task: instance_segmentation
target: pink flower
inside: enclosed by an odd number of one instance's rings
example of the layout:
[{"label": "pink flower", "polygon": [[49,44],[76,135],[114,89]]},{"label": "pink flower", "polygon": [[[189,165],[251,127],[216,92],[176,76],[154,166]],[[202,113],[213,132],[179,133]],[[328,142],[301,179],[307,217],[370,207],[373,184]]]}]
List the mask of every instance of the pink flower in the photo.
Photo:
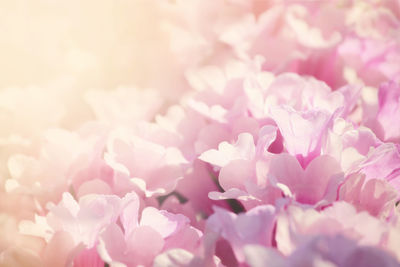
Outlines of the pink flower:
[{"label": "pink flower", "polygon": [[260,130],[260,135],[258,139],[257,146],[255,146],[253,138],[249,133],[243,133],[239,135],[237,142],[233,145],[224,142],[220,144],[218,150],[210,150],[203,153],[199,158],[220,168],[219,172],[218,181],[224,192],[210,192],[208,196],[212,199],[238,199],[243,202],[246,206],[252,207],[261,203],[274,203],[275,199],[281,196],[280,190],[270,186],[266,178],[269,164],[272,155],[268,150],[276,138],[276,127],[272,126],[266,126]]},{"label": "pink flower", "polygon": [[296,156],[302,166],[306,167],[310,161],[320,154],[323,143],[325,141],[327,133],[333,118],[332,115],[319,111],[313,111],[297,112],[289,107],[279,107],[271,110],[271,114],[278,126],[284,140],[285,147],[291,155]]},{"label": "pink flower", "polygon": [[387,217],[393,210],[398,197],[398,193],[386,180],[372,179],[367,180],[363,174],[353,174],[346,178],[346,180],[340,187],[339,200],[343,200],[352,204],[356,207],[358,211],[366,210],[372,215],[378,217]]},{"label": "pink flower", "polygon": [[197,230],[189,225],[189,221],[185,216],[178,214],[173,214],[150,207],[145,208],[142,213],[139,220],[138,205],[130,205],[121,213],[121,221],[122,227],[115,223],[111,223],[100,236],[100,243],[98,250],[103,260],[111,264],[121,264],[124,266],[150,265],[156,256],[164,251],[175,248],[184,248],[190,252],[195,252],[199,244],[201,233]]},{"label": "pink flower", "polygon": [[[23,234],[41,237],[47,242],[45,249],[45,255],[44,262],[53,262],[54,266],[68,265],[76,257],[77,262],[93,261],[101,263],[96,255],[89,251],[97,246],[100,233],[110,224],[116,221],[124,208],[131,205],[139,205],[137,196],[133,193],[126,196],[122,199],[113,195],[87,195],[81,198],[78,204],[69,193],[64,193],[61,202],[56,205],[52,204],[48,204],[49,212],[45,217],[39,216],[35,216],[35,222],[27,221],[22,221],[20,225],[20,230]],[[57,257],[56,251],[62,248],[64,257]]]},{"label": "pink flower", "polygon": [[339,234],[356,241],[362,245],[380,246],[384,241],[390,226],[384,222],[372,216],[366,212],[361,212],[357,213],[355,209],[352,205],[345,202],[335,202],[332,206],[320,212],[313,209],[302,208],[294,206],[290,206],[283,212],[278,215],[277,220],[276,240],[279,251],[286,255],[290,255],[296,248],[302,244],[307,243],[310,238],[316,237],[322,235],[335,236]]},{"label": "pink flower", "polygon": [[304,170],[300,165],[296,158],[287,154],[279,154],[272,157],[268,174],[269,179],[272,183],[274,185],[282,190],[284,194],[296,200],[297,202],[305,204],[314,205],[317,207],[329,204],[337,199],[337,193],[339,185],[344,179],[342,171],[339,165],[335,159],[326,155],[315,158]]},{"label": "pink flower", "polygon": [[147,197],[151,197],[155,195],[168,194],[176,187],[178,180],[182,178],[183,172],[183,165],[187,163],[182,154],[176,147],[165,147],[159,144],[151,142],[134,135],[130,135],[129,131],[122,131],[115,130],[108,139],[107,149],[104,156],[107,163],[114,171],[114,179],[119,187],[119,190],[126,192],[135,188],[137,192]]},{"label": "pink flower", "polygon": [[[245,213],[237,215],[233,213],[220,208],[215,208],[215,213],[207,220],[206,232],[211,231],[220,235],[220,237],[227,241],[232,250],[233,250],[234,256],[239,263],[244,262],[244,258],[243,249],[245,245],[252,244],[257,244],[265,246],[271,246],[273,241],[273,231],[275,223],[275,208],[272,206],[258,206]],[[223,263],[227,259],[223,257],[229,257],[229,253],[224,255],[219,255]],[[217,251],[218,249],[218,243],[217,245]]]},{"label": "pink flower", "polygon": [[399,126],[400,108],[400,85],[393,81],[382,84],[379,88],[378,98],[379,102],[379,108],[378,113],[376,117],[377,124],[375,127],[377,135],[383,140],[387,141],[398,142],[400,141],[400,130]]},{"label": "pink flower", "polygon": [[379,179],[383,179],[389,182],[393,186],[398,189],[399,185],[400,171],[400,146],[397,144],[388,143],[384,143],[373,150],[371,150],[366,159],[359,164],[359,171],[364,174],[365,174],[367,179],[371,179],[374,178]]}]

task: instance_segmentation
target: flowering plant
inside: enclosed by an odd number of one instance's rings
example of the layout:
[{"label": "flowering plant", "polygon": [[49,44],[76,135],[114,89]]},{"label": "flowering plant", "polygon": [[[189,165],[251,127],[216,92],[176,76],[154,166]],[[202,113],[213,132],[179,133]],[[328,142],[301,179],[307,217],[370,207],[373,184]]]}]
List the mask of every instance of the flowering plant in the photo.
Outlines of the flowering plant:
[{"label": "flowering plant", "polygon": [[[189,0],[116,2],[112,7],[118,15],[103,23],[105,40],[93,48],[91,41],[79,35],[72,40],[79,41],[47,82],[37,80],[38,86],[0,89],[0,231],[0,266],[108,266],[112,267],[127,266],[249,266],[253,267],[350,266],[390,267],[400,266],[400,29],[400,2],[396,0],[301,1],[297,0]],[[63,19],[43,17],[67,33],[82,26],[92,28],[86,18],[89,14],[83,6],[80,24],[71,23],[70,14]],[[48,52],[37,48],[44,55],[43,66],[57,64],[49,58],[64,55],[61,48]],[[51,1],[37,0],[41,7],[32,11],[33,16],[54,5]],[[113,46],[111,40],[118,46],[109,63],[103,52]],[[112,13],[105,11],[91,16],[98,22]],[[109,11],[107,0],[90,3]],[[78,1],[72,1],[66,11],[76,8]],[[140,23],[151,21],[145,30],[140,30]],[[36,29],[50,27],[47,22]]]}]

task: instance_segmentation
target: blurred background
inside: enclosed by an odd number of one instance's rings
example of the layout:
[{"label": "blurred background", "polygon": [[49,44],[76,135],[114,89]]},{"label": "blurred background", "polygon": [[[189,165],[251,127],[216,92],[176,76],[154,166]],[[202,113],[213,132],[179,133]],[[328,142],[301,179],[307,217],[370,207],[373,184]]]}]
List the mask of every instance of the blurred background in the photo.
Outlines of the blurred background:
[{"label": "blurred background", "polygon": [[147,85],[149,78],[163,71],[160,64],[146,64],[146,62],[153,63],[161,57],[168,61],[167,48],[168,44],[164,35],[160,30],[159,23],[161,19],[158,9],[161,5],[155,5],[153,0],[138,0],[130,1],[122,0],[112,1],[104,0],[72,1],[38,0],[33,1],[21,0],[10,1],[2,0],[0,11],[0,27],[1,35],[0,44],[1,70],[0,88],[11,86],[22,87],[34,85],[39,86],[46,86],[68,81],[79,87],[89,87],[114,88],[120,84],[128,85],[132,84]]}]

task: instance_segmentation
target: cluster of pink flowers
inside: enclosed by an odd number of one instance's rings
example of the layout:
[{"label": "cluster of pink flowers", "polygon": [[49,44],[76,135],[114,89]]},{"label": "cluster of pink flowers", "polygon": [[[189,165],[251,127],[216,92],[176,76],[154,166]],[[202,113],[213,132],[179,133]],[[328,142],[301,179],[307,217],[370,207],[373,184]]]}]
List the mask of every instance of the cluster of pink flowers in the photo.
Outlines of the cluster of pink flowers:
[{"label": "cluster of pink flowers", "polygon": [[0,121],[5,127],[0,132],[0,266],[23,266],[130,267],[134,266],[179,267],[189,266],[310,267],[400,267],[400,2],[396,0],[301,1],[297,0],[177,0],[151,2],[157,11],[160,30],[170,39],[168,50],[174,61],[152,63],[171,67],[171,75],[162,74],[153,78],[164,88],[142,89],[120,87],[114,90],[85,90],[82,102],[75,103],[76,114],[86,114],[74,120],[72,100],[63,106],[53,101],[50,93],[34,88],[0,91]]}]

